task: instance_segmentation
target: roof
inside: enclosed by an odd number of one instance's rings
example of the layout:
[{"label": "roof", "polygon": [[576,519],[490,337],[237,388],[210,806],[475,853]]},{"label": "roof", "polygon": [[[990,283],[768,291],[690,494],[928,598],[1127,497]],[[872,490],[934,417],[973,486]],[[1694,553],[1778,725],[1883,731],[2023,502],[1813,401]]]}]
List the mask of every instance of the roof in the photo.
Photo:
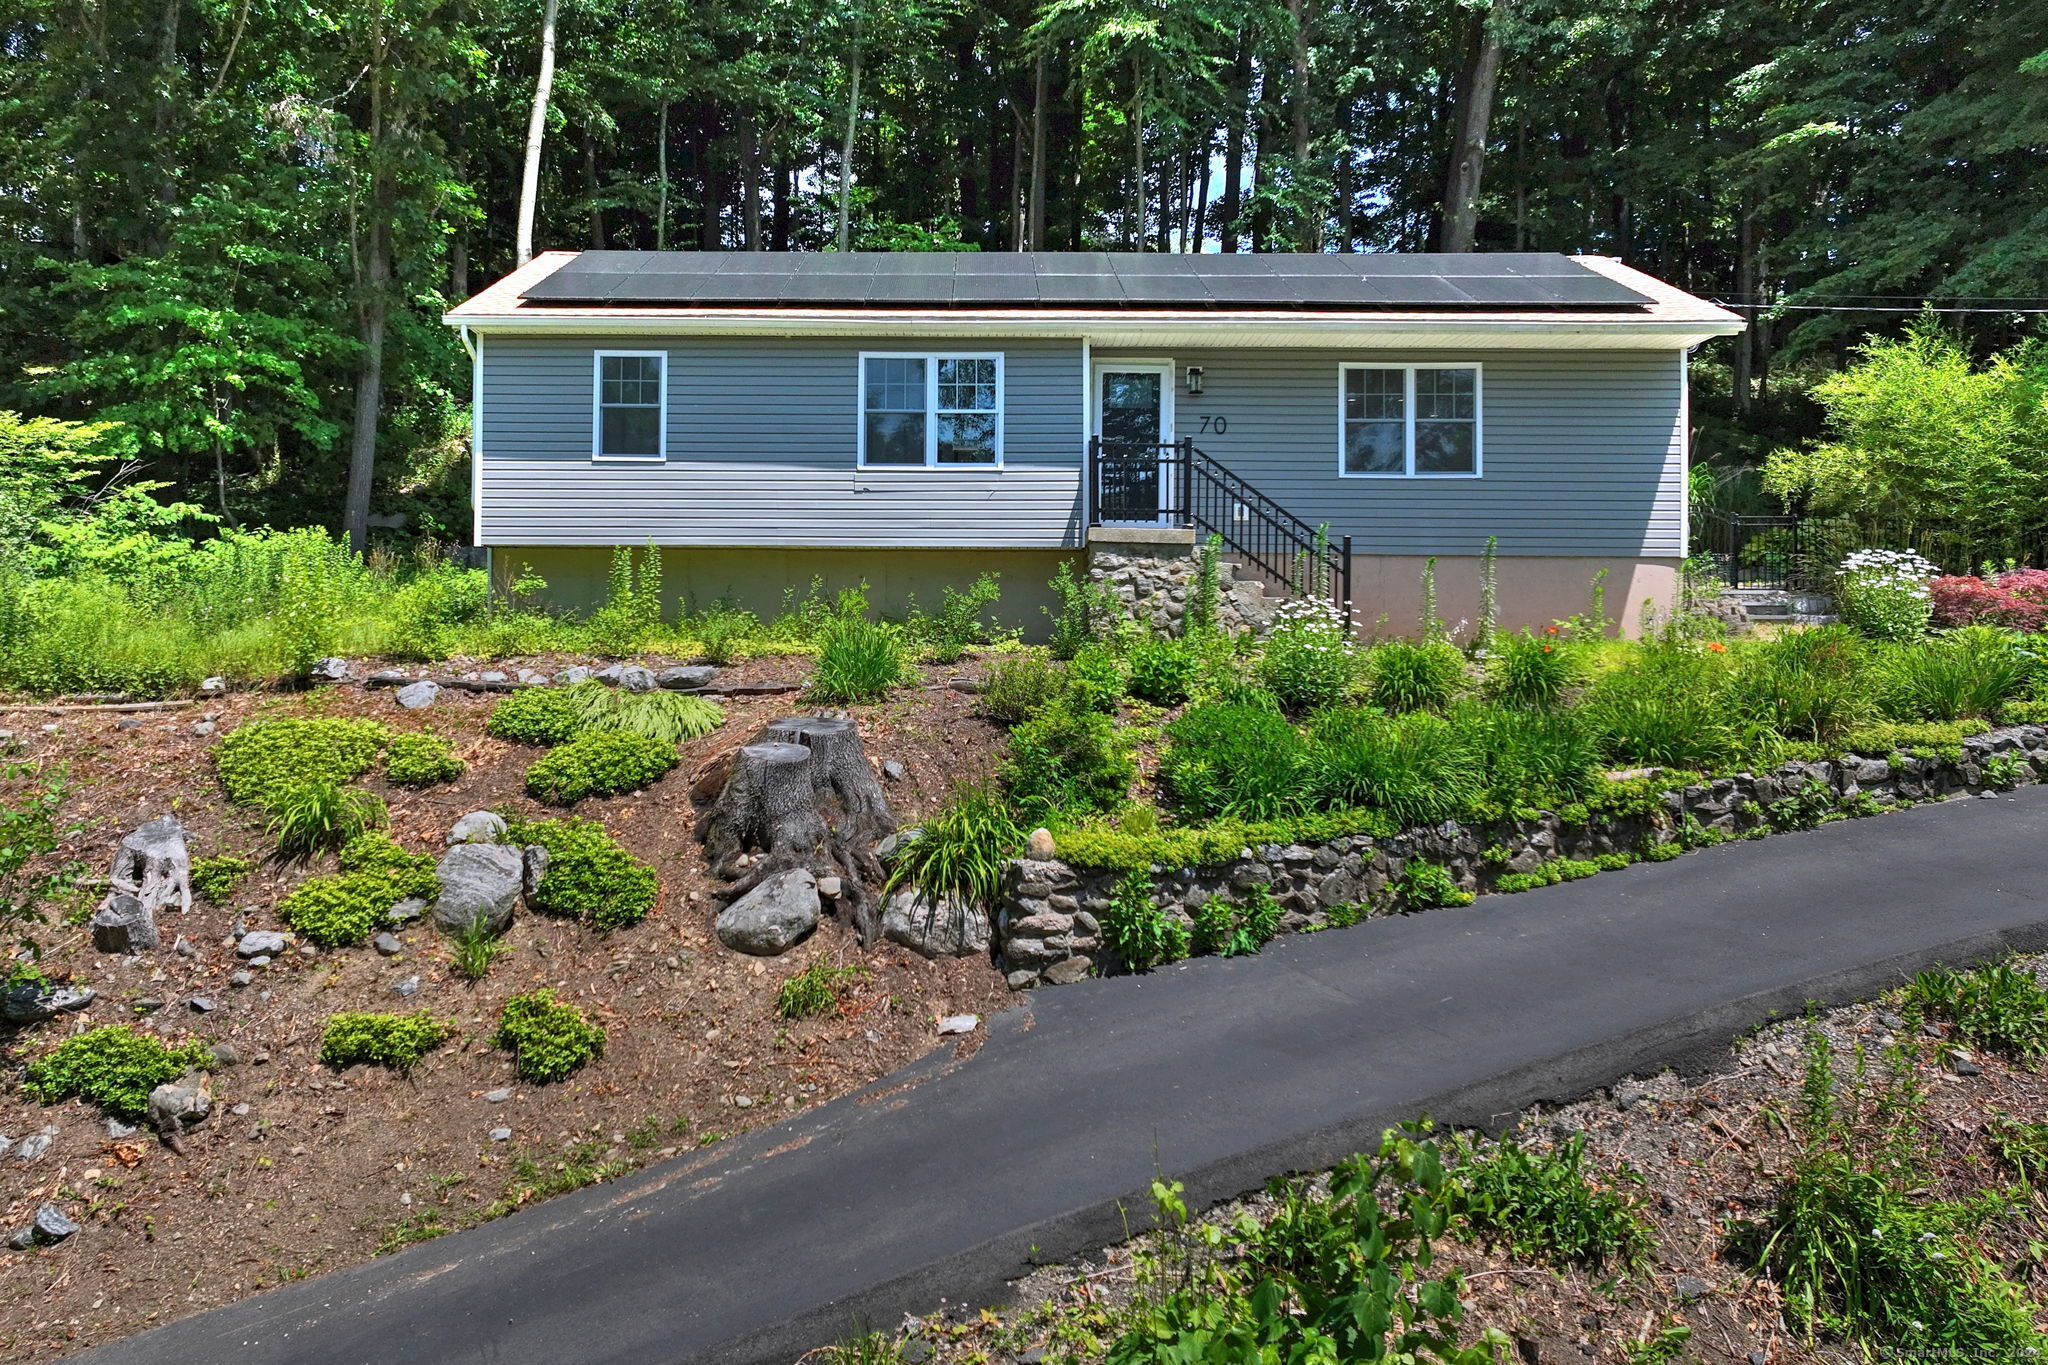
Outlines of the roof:
[{"label": "roof", "polygon": [[1414,254],[1258,253],[803,253],[586,251],[544,253],[445,314],[445,322],[475,331],[568,334],[870,335],[902,330],[937,336],[1081,336],[1097,346],[1234,344],[1248,346],[1354,345],[1673,348],[1741,330],[1739,317],[1608,258],[1537,253]]}]

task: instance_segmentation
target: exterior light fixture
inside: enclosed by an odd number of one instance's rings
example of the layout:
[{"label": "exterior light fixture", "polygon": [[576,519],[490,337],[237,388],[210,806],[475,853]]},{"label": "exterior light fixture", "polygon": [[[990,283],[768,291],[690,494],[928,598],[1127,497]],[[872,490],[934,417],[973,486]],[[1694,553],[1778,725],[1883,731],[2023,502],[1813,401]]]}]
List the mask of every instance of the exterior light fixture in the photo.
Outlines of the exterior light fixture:
[{"label": "exterior light fixture", "polygon": [[1200,395],[1204,392],[1204,367],[1197,365],[1186,366],[1185,377],[1186,392],[1191,396]]}]

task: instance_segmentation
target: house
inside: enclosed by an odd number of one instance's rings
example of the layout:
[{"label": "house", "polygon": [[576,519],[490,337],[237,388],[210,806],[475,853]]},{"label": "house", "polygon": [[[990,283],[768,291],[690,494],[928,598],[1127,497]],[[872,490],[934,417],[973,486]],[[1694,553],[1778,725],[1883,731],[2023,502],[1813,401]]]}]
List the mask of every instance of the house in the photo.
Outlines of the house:
[{"label": "house", "polygon": [[941,585],[1000,570],[1006,617],[1042,629],[1046,584],[1062,560],[1093,555],[1099,572],[1141,597],[1186,568],[1191,544],[1214,533],[1253,595],[1347,595],[1362,629],[1413,630],[1431,557],[1441,617],[1477,618],[1480,553],[1495,537],[1502,622],[1538,625],[1582,611],[1602,569],[1608,614],[1632,625],[1644,601],[1669,605],[1686,552],[1687,355],[1697,344],[1740,330],[1737,316],[1609,259],[1552,255],[582,252],[547,252],[445,314],[474,358],[474,535],[502,576],[530,566],[566,605],[591,605],[603,592],[609,546],[659,544],[669,590],[774,611],[786,589],[866,580],[883,611],[938,602]]}]

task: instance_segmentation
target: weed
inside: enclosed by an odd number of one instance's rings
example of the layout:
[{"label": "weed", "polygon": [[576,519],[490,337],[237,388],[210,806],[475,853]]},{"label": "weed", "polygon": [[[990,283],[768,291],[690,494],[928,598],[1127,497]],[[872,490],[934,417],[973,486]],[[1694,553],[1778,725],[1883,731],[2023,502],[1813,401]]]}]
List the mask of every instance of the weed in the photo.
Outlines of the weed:
[{"label": "weed", "polygon": [[1409,859],[1395,888],[1405,908],[1417,910],[1470,905],[1474,899],[1473,893],[1461,889],[1449,872],[1440,865],[1419,859]]},{"label": "weed", "polygon": [[1122,803],[1137,772],[1128,740],[1120,736],[1110,716],[1076,711],[1062,704],[1053,706],[1011,732],[1011,753],[1001,769],[1002,782],[1016,808],[1035,817],[1110,810]]},{"label": "weed", "polygon": [[1193,926],[1192,939],[1195,952],[1227,957],[1255,955],[1275,936],[1284,911],[1264,886],[1254,886],[1238,906],[1214,897],[1192,912]]},{"label": "weed", "polygon": [[319,1049],[319,1061],[338,1070],[354,1065],[375,1064],[406,1074],[429,1052],[446,1040],[453,1031],[452,1025],[421,1011],[408,1014],[357,1012],[339,1012],[328,1019]]},{"label": "weed", "polygon": [[1949,1022],[1961,1038],[1972,1045],[2004,1053],[2026,1062],[2048,1054],[2048,994],[2030,972],[2004,962],[1973,971],[1959,972],[1941,968],[1920,972],[1905,990],[1906,1009],[1918,1017],[1932,1017]]},{"label": "weed", "polygon": [[303,856],[341,845],[383,824],[387,816],[383,801],[372,793],[345,787],[323,779],[311,779],[272,791],[268,803],[271,813],[267,831],[277,842],[280,852],[288,856]]},{"label": "weed", "polygon": [[1067,664],[1067,703],[1076,710],[1114,715],[1128,692],[1129,673],[1113,645],[1105,641],[1095,641],[1082,646]]},{"label": "weed", "polygon": [[1617,1171],[1615,1187],[1598,1184],[1585,1171],[1584,1136],[1576,1134],[1551,1150],[1531,1149],[1510,1138],[1484,1147],[1462,1140],[1455,1175],[1467,1200],[1466,1226],[1486,1243],[1504,1245],[1518,1257],[1568,1266],[1638,1268],[1647,1261],[1653,1237],[1640,1211],[1640,1197],[1617,1186],[1641,1184],[1641,1176],[1625,1165]]},{"label": "weed", "polygon": [[527,1156],[518,1157],[500,1202],[483,1210],[485,1218],[500,1216],[526,1204],[552,1198],[613,1179],[630,1171],[632,1162],[607,1158],[593,1142],[575,1144],[563,1153],[562,1159],[547,1167]]},{"label": "weed", "polygon": [[542,989],[512,997],[505,1003],[492,1044],[512,1052],[519,1076],[535,1084],[559,1081],[602,1053],[606,1036],[602,1029],[590,1023],[574,1006],[557,1002],[551,989]]},{"label": "weed", "polygon": [[1130,695],[1159,706],[1179,706],[1188,700],[1202,667],[1201,649],[1193,640],[1165,637],[1153,637],[1141,641],[1131,649],[1129,688]]},{"label": "weed", "polygon": [[2002,752],[1989,755],[1982,764],[1983,781],[1988,786],[1998,790],[2012,790],[2023,781],[2031,780],[2034,774],[2031,763],[2021,754],[2010,752]]},{"label": "weed", "polygon": [[1001,596],[999,574],[988,571],[978,576],[966,593],[959,592],[949,584],[942,587],[943,605],[936,614],[928,615],[913,611],[908,624],[911,637],[923,646],[929,659],[938,665],[958,662],[971,646],[989,643],[989,630],[982,618],[985,611],[997,604]]},{"label": "weed", "polygon": [[444,1223],[441,1210],[429,1208],[414,1212],[391,1226],[382,1236],[372,1254],[380,1256],[392,1253],[411,1245],[431,1240],[456,1229]]},{"label": "weed", "polygon": [[1085,644],[1107,632],[1119,613],[1119,605],[1108,589],[1085,576],[1076,577],[1071,561],[1062,561],[1049,585],[1059,600],[1059,608],[1042,608],[1053,623],[1048,648],[1054,659],[1071,660]]},{"label": "weed", "polygon": [[981,695],[980,710],[993,719],[1013,726],[1030,719],[1052,704],[1065,688],[1065,675],[1042,654],[1024,653],[998,659],[990,665]]},{"label": "weed", "polygon": [[837,1015],[839,1009],[839,988],[844,984],[864,977],[865,970],[858,966],[836,967],[819,962],[785,979],[778,989],[775,1008],[778,1015],[786,1020]]},{"label": "weed", "polygon": [[1626,1342],[1624,1348],[1628,1365],[1667,1365],[1678,1358],[1683,1349],[1692,1339],[1692,1327],[1680,1322],[1671,1322],[1661,1327],[1652,1335]]},{"label": "weed", "polygon": [[450,950],[450,962],[455,971],[466,980],[473,982],[483,979],[495,959],[509,949],[510,945],[492,931],[487,920],[480,917],[471,920],[452,935]]},{"label": "weed", "polygon": [[546,754],[527,769],[526,790],[537,799],[552,804],[571,805],[585,798],[616,795],[645,788],[679,762],[674,744],[629,731],[589,730]]},{"label": "weed", "polygon": [[218,855],[193,860],[189,876],[190,887],[194,894],[217,906],[224,906],[235,891],[256,868],[252,860],[233,855]]},{"label": "weed", "polygon": [[1187,957],[1191,946],[1191,928],[1175,916],[1169,915],[1154,902],[1151,878],[1146,872],[1133,869],[1122,879],[1100,921],[1103,941],[1128,971],[1143,971]]},{"label": "weed", "polygon": [[835,705],[878,701],[910,675],[902,632],[894,625],[857,618],[840,618],[827,627],[821,638],[818,660],[808,696]]},{"label": "weed", "polygon": [[173,1047],[154,1037],[136,1033],[124,1025],[107,1025],[64,1039],[54,1050],[29,1066],[22,1084],[23,1092],[47,1105],[76,1096],[119,1118],[138,1120],[146,1113],[150,1091],[192,1069],[206,1066],[210,1059],[209,1049],[197,1040]]}]

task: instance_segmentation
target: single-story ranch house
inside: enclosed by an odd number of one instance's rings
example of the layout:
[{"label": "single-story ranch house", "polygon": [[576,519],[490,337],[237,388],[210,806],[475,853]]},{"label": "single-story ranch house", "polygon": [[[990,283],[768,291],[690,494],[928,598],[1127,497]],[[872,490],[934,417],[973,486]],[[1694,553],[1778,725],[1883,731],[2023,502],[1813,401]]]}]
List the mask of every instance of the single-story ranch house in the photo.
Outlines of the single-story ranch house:
[{"label": "single-story ranch house", "polygon": [[474,535],[501,576],[530,565],[564,605],[591,605],[603,592],[610,546],[659,544],[669,592],[774,611],[788,589],[866,581],[883,611],[938,604],[941,585],[1000,570],[1009,622],[1042,631],[1046,584],[1063,558],[1184,560],[1194,540],[1220,533],[1236,576],[1350,600],[1361,630],[1413,631],[1425,559],[1435,556],[1441,616],[1476,618],[1480,552],[1495,536],[1502,623],[1540,624],[1586,610],[1590,580],[1604,568],[1608,613],[1632,626],[1645,600],[1669,604],[1686,551],[1687,353],[1705,340],[1740,330],[1737,316],[1609,259],[1552,255],[583,252],[547,252],[445,314],[474,357]]}]

